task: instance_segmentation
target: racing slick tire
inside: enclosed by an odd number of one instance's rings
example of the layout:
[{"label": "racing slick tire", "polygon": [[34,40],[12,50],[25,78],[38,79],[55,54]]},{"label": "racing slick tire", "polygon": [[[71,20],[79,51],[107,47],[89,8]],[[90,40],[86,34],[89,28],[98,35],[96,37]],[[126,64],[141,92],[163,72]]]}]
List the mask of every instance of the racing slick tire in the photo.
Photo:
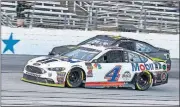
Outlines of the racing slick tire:
[{"label": "racing slick tire", "polygon": [[70,71],[69,71],[66,77],[66,86],[70,88],[74,88],[79,87],[82,85],[84,77],[84,73],[83,73],[82,69],[78,68],[74,68]]},{"label": "racing slick tire", "polygon": [[149,89],[149,88],[152,84],[152,76],[150,72],[148,71],[144,71],[140,73],[136,76],[135,85],[135,89],[137,90],[144,91],[148,89]]}]

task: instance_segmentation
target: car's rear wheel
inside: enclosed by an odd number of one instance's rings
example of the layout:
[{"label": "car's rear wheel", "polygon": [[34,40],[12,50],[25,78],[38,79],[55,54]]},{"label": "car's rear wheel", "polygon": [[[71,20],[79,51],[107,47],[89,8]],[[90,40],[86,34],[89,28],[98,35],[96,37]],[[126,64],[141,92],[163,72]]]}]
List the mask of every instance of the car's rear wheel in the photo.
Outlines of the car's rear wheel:
[{"label": "car's rear wheel", "polygon": [[82,85],[84,77],[83,71],[82,70],[78,68],[75,68],[73,69],[69,72],[68,73],[66,77],[66,83],[67,87],[73,88],[80,87]]},{"label": "car's rear wheel", "polygon": [[152,76],[150,72],[148,71],[144,71],[142,72],[138,74],[137,73],[135,84],[135,89],[137,90],[144,91],[148,89],[149,89],[150,85],[151,87],[152,81]]}]

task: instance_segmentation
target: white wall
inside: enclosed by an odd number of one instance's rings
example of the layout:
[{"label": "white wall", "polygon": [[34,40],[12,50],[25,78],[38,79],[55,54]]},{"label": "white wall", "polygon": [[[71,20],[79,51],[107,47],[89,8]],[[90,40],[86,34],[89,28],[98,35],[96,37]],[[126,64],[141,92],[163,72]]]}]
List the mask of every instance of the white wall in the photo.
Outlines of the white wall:
[{"label": "white wall", "polygon": [[[56,46],[72,44],[76,44],[82,41],[99,34],[110,34],[119,35],[145,41],[152,44],[153,45],[170,50],[172,59],[173,58],[179,58],[179,35],[159,34],[132,33],[122,32],[117,32],[97,31],[90,31],[70,30],[56,30],[52,29],[34,28],[30,29],[18,28],[14,28],[4,27],[3,25],[2,30],[2,34],[1,32],[2,39],[8,39],[10,35],[11,31],[13,34],[13,39],[20,39],[20,42],[18,43],[14,46],[15,52],[15,54],[19,54],[38,55],[47,55],[49,51],[51,51],[52,48]],[[3,53],[3,50],[5,46],[5,45],[2,41],[1,46],[1,50]],[[9,50],[4,54],[12,54]]]}]

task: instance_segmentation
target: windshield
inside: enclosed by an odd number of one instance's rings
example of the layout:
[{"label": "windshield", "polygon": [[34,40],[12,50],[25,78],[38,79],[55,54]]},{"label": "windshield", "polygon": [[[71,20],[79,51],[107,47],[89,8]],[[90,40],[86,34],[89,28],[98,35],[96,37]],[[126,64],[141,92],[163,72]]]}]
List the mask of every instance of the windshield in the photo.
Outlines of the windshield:
[{"label": "windshield", "polygon": [[61,55],[71,51],[76,47],[72,45],[68,45],[64,46],[54,47],[50,53],[48,54],[51,55],[57,55],[55,56],[60,55]]},{"label": "windshield", "polygon": [[83,47],[80,48],[75,50],[67,53],[63,55],[63,56],[72,58],[81,60],[88,61],[92,60],[96,55],[100,53],[100,51],[98,50],[87,48],[81,48]]}]

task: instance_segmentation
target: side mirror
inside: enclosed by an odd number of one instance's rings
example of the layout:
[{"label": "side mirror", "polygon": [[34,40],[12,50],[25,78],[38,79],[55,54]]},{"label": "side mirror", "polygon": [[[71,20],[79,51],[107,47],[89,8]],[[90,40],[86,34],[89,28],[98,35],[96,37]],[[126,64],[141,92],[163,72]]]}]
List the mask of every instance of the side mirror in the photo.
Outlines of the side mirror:
[{"label": "side mirror", "polygon": [[49,55],[55,55],[55,53],[53,52],[49,52],[48,56]]},{"label": "side mirror", "polygon": [[134,61],[132,57],[130,60],[132,63]]}]

